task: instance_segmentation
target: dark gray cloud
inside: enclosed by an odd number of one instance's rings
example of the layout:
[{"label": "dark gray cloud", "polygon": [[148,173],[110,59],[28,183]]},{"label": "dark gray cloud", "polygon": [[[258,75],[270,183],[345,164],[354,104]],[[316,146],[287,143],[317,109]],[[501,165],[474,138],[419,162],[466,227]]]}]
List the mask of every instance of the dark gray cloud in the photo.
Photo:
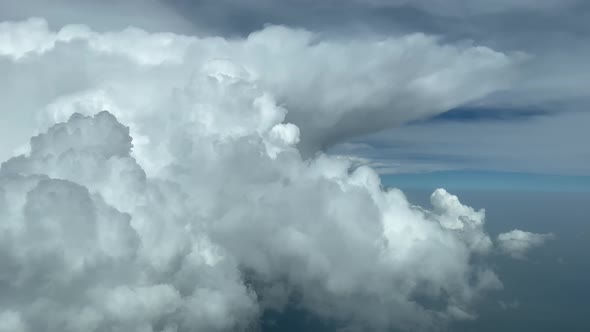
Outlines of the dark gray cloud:
[{"label": "dark gray cloud", "polygon": [[[588,21],[590,13],[590,4],[582,0],[551,1],[461,1],[439,1],[435,0],[411,1],[394,0],[390,1],[368,1],[356,0],[330,1],[290,0],[280,1],[258,0],[247,1],[229,0],[211,1],[161,0],[199,28],[221,34],[244,36],[269,24],[296,26],[320,32],[344,35],[352,33],[366,33],[387,35],[420,32],[437,35],[449,41],[470,40],[503,50],[547,50],[554,44],[566,45],[572,41],[589,38]],[[569,45],[574,48],[580,45]]]},{"label": "dark gray cloud", "polygon": [[33,17],[41,17],[46,19],[52,28],[58,29],[68,24],[86,24],[98,31],[105,31],[120,30],[130,26],[136,26],[151,31],[172,31],[186,33],[193,31],[193,25],[177,14],[175,9],[163,3],[159,0],[105,0],[101,1],[87,0],[54,0],[50,1],[40,0],[25,0],[19,1],[1,0],[0,5],[0,21],[11,20],[23,20]]}]

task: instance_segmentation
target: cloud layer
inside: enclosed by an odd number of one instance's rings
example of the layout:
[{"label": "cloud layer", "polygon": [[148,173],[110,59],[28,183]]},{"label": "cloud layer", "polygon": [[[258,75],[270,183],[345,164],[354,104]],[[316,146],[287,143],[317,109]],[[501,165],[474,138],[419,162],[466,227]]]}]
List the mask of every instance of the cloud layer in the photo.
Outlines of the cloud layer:
[{"label": "cloud layer", "polygon": [[435,114],[503,87],[514,59],[483,47],[442,46],[434,38],[419,34],[392,39],[347,41],[325,40],[307,31],[271,26],[244,39],[201,38],[165,33],[152,34],[133,27],[119,32],[99,33],[79,24],[51,32],[43,19],[0,23],[0,67],[9,74],[2,81],[3,105],[30,115],[22,118],[1,115],[3,121],[20,120],[32,129],[31,119],[37,119],[42,129],[22,150],[26,153],[5,161],[0,169],[0,254],[1,270],[0,331],[230,331],[256,329],[258,317],[266,310],[282,310],[289,302],[321,317],[335,319],[342,327],[383,330],[392,327],[429,330],[454,319],[474,319],[473,304],[490,290],[501,288],[501,283],[484,258],[496,248],[484,229],[485,213],[460,204],[459,199],[440,188],[431,195],[432,210],[410,204],[400,190],[382,188],[377,174],[369,167],[356,167],[352,160],[322,154],[317,148],[348,137]]}]

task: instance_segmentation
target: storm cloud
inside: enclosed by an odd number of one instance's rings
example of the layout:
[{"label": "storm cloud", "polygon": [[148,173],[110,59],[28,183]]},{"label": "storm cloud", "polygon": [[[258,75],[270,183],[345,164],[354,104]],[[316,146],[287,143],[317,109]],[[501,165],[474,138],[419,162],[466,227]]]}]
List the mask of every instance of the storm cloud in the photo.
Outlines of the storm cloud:
[{"label": "storm cloud", "polygon": [[480,46],[448,44],[429,34],[413,33],[390,37],[340,39],[300,28],[269,26],[241,37],[190,35],[132,27],[105,31],[81,24],[51,26],[44,18],[0,22],[1,102],[4,111],[0,118],[10,140],[1,147],[6,160],[0,168],[0,290],[0,331],[231,331],[256,329],[265,310],[281,311],[293,300],[306,311],[346,328],[385,330],[389,328],[437,329],[451,321],[475,319],[475,303],[491,291],[501,289],[502,283],[485,258],[503,249],[485,231],[485,212],[463,205],[459,198],[440,188],[431,195],[431,207],[413,206],[399,189],[384,189],[375,170],[347,158],[327,154],[321,149],[343,140],[432,116],[511,86],[521,55]]}]

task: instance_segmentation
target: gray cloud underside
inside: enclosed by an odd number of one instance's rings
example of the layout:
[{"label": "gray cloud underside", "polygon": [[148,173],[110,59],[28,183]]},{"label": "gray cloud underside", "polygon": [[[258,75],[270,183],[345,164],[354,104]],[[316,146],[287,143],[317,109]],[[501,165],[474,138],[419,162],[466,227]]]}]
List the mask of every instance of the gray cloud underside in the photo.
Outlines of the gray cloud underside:
[{"label": "gray cloud underside", "polygon": [[520,172],[531,172],[543,174],[590,175],[590,154],[586,148],[586,142],[590,141],[590,133],[587,129],[590,122],[590,112],[567,112],[565,113],[551,114],[510,121],[498,121],[490,120],[463,122],[459,121],[445,121],[415,124],[371,135],[338,145],[330,150],[336,154],[352,155],[362,158],[362,163],[369,163],[382,173],[390,173],[452,169],[475,169],[493,171]]}]

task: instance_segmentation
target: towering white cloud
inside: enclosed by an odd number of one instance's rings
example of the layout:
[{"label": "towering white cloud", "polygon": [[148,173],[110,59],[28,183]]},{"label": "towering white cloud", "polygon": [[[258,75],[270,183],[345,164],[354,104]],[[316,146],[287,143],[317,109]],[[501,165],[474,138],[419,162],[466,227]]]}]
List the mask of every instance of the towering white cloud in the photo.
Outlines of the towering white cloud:
[{"label": "towering white cloud", "polygon": [[484,229],[484,211],[475,211],[442,189],[432,195],[433,211],[411,205],[399,189],[382,190],[377,173],[365,166],[355,168],[352,161],[317,152],[312,158],[301,157],[300,144],[310,151],[335,139],[426,116],[501,87],[512,58],[485,48],[461,48],[439,45],[433,38],[421,35],[378,41],[325,41],[307,32],[272,26],[243,40],[187,37],[167,33],[151,34],[137,29],[101,34],[83,26],[68,26],[54,33],[40,20],[3,23],[0,29],[0,66],[8,72],[1,85],[17,79],[28,83],[2,92],[6,103],[35,115],[46,127],[31,139],[26,153],[3,162],[0,172],[0,286],[4,295],[0,300],[0,331],[236,331],[254,328],[261,313],[268,309],[281,310],[291,300],[318,316],[332,318],[344,325],[382,330],[391,327],[426,329],[453,319],[473,319],[472,304],[486,292],[502,285],[490,267],[476,263],[494,248]]},{"label": "towering white cloud", "polygon": [[186,199],[175,183],[154,179],[147,179],[141,167],[130,157],[131,139],[126,128],[106,111],[91,117],[73,115],[67,123],[57,124],[47,132],[31,139],[31,154],[4,162],[0,171],[0,184],[4,206],[2,210],[3,262],[2,284],[8,290],[1,307],[28,331],[46,330],[51,331],[153,331],[231,330],[243,328],[253,320],[258,312],[255,294],[243,284],[235,261],[210,241],[205,233],[190,229],[199,225],[191,215],[197,211],[184,207]]}]

